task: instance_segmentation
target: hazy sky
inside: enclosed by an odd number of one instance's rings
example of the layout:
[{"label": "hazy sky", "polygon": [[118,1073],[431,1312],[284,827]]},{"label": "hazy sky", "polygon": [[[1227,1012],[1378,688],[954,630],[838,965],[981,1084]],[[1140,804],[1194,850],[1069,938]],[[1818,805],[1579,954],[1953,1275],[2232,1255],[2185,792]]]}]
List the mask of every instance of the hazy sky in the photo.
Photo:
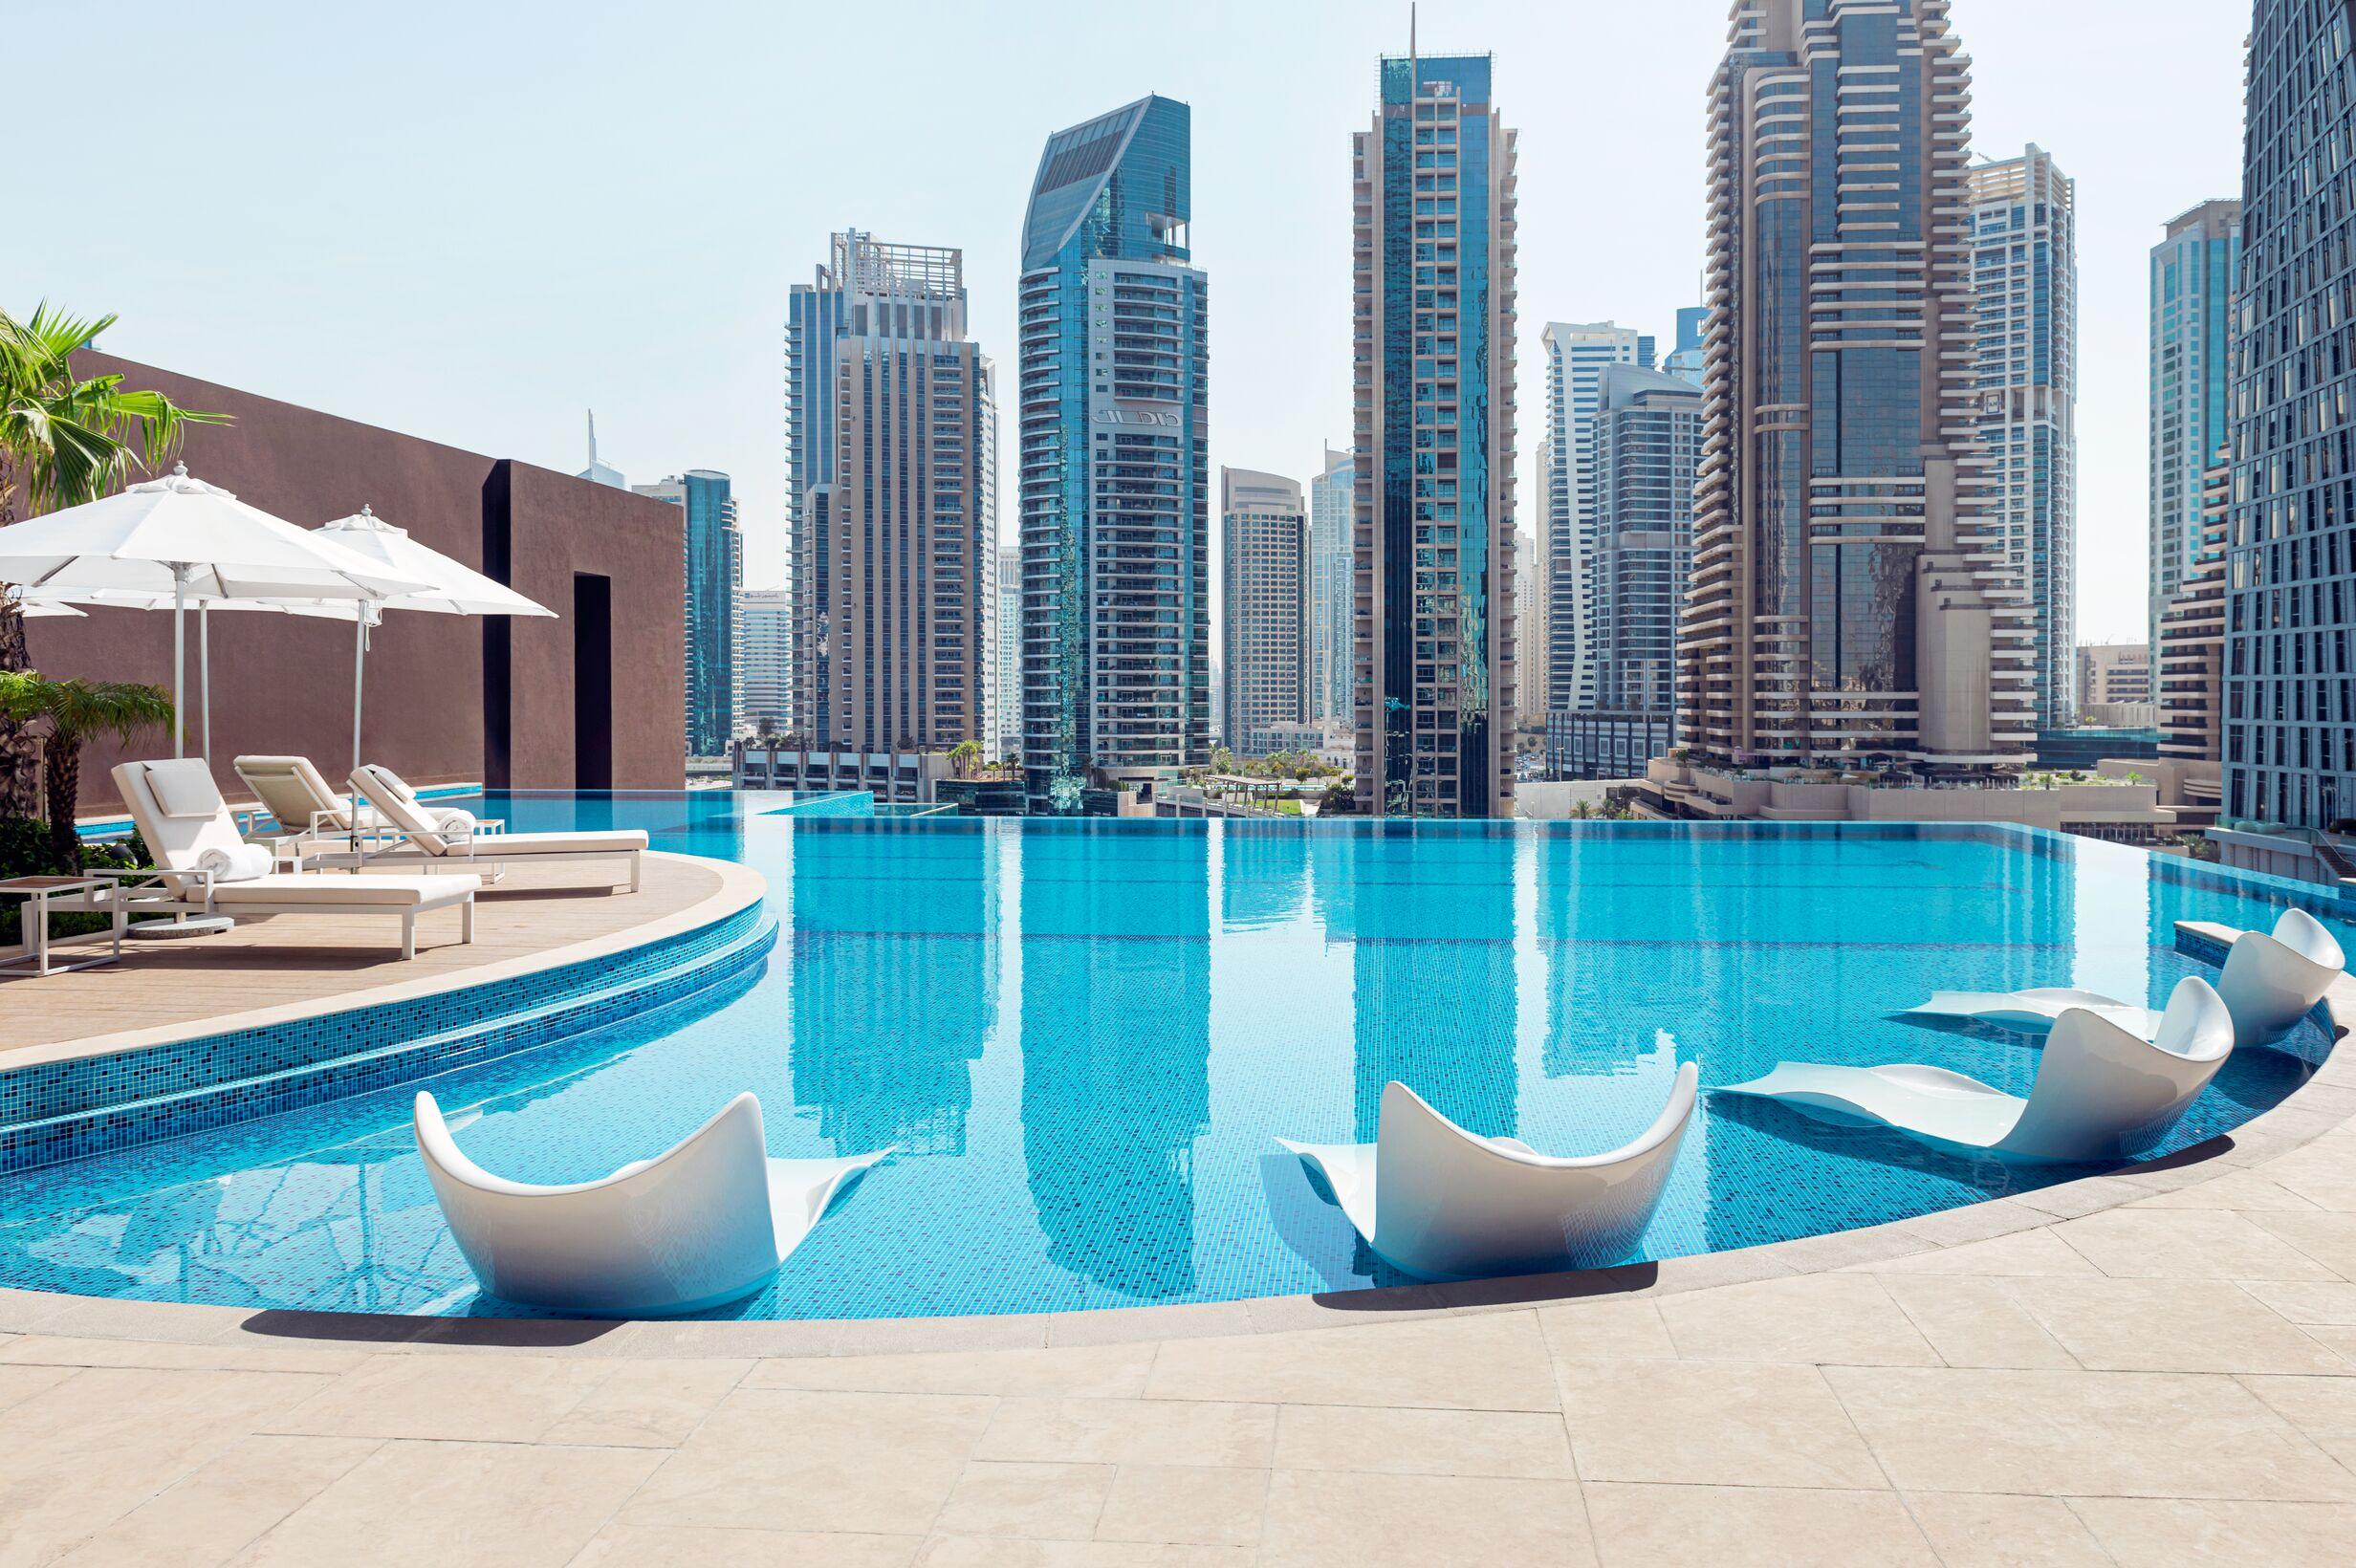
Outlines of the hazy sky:
[{"label": "hazy sky", "polygon": [[[40,298],[121,316],[110,351],[465,447],[577,470],[585,407],[597,409],[602,455],[641,483],[694,465],[730,470],[743,505],[748,583],[782,577],[781,326],[788,285],[808,280],[832,230],[855,225],[891,240],[964,247],[975,333],[1012,383],[1016,237],[1045,135],[1152,91],[1192,104],[1195,260],[1211,273],[1212,462],[1308,476],[1324,439],[1349,438],[1349,138],[1371,112],[1377,54],[1405,48],[1407,6],[1320,0],[1192,0],[1188,6],[915,0],[882,7],[679,0],[671,5],[410,1],[397,8],[248,3],[23,8],[5,24],[13,59],[81,62],[85,72],[12,70],[10,118],[30,151],[15,160],[0,302],[20,313]],[[2000,158],[2037,141],[2079,182],[2081,286],[2081,636],[2092,641],[2144,636],[2148,251],[2166,219],[2208,197],[2238,194],[2242,0],[1955,0],[1954,19],[1974,60],[1976,149]],[[1619,319],[1669,337],[1698,286],[1705,83],[1724,45],[1724,0],[1427,0],[1420,33],[1427,51],[1493,51],[1498,101],[1520,139],[1523,526],[1535,522],[1538,333],[1547,320]]]}]

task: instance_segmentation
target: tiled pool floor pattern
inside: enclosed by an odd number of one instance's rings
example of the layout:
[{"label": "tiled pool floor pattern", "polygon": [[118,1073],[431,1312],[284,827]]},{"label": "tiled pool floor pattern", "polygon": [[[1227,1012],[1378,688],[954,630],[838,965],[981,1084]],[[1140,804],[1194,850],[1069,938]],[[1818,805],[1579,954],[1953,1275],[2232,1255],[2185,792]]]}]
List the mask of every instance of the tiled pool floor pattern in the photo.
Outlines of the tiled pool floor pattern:
[{"label": "tiled pool floor pattern", "polygon": [[[434,1081],[468,1150],[490,1168],[543,1181],[589,1178],[667,1144],[742,1087],[761,1094],[775,1154],[900,1148],[851,1192],[769,1291],[731,1315],[853,1319],[1214,1302],[1391,1282],[1272,1137],[1370,1138],[1382,1083],[1399,1077],[1474,1129],[1569,1153],[1610,1146],[1651,1120],[1680,1059],[1698,1059],[1706,1086],[1757,1075],[1780,1058],[1931,1061],[2025,1091],[2038,1052],[2009,1035],[1928,1029],[1889,1016],[1932,990],[2075,984],[2157,1001],[2196,964],[2171,947],[2176,919],[2268,925],[2263,903],[2155,877],[2140,853],[2077,840],[2046,855],[1974,838],[1749,838],[1498,831],[1382,835],[1349,829],[1023,829],[1013,824],[799,824],[732,808],[721,798],[597,808],[654,828],[658,846],[743,860],[768,875],[782,939],[765,975],[582,1039]],[[509,1311],[476,1297],[414,1157],[404,1088],[0,1184],[0,1283],[244,1306],[454,1313]],[[1895,1139],[1832,1131],[1772,1108],[1708,1099],[1641,1256],[1671,1257],[1875,1223],[2033,1188],[2042,1178],[1924,1153]],[[2323,1051],[2320,1030],[2286,1052],[2240,1052],[2169,1145],[2193,1143],[2280,1100]],[[566,803],[517,798],[491,805],[526,829]]]}]

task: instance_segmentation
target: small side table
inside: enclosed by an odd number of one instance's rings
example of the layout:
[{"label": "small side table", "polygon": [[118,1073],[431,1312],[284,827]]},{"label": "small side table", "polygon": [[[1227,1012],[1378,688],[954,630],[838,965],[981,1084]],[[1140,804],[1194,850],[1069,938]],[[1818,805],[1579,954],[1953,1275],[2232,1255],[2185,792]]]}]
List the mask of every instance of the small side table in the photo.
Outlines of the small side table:
[{"label": "small side table", "polygon": [[53,962],[49,928],[50,902],[66,895],[90,894],[114,886],[111,879],[69,876],[29,876],[0,881],[0,896],[19,897],[22,953],[13,963],[0,964],[0,973],[43,975],[119,962],[126,922],[125,907],[119,891],[108,901],[111,928],[109,952],[72,962]]}]

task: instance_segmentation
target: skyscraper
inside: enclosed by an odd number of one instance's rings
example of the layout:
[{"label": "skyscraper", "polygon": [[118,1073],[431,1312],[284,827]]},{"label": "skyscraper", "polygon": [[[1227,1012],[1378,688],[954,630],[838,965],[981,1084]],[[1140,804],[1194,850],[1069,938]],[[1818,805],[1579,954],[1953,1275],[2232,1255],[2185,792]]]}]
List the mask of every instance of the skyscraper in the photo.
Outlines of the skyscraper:
[{"label": "skyscraper", "polygon": [[2228,530],[2225,756],[2226,817],[2323,828],[2356,814],[2356,491],[2346,409],[2356,387],[2356,259],[2339,234],[2349,188],[2348,149],[2356,128],[2356,58],[2347,6],[2323,0],[2257,0],[2247,61],[2242,250],[2232,346],[2233,496]]},{"label": "skyscraper", "polygon": [[997,555],[998,589],[995,601],[997,663],[995,673],[996,702],[996,744],[993,755],[1000,759],[1020,754],[1022,713],[1022,624],[1021,553],[1018,545],[1001,543]]},{"label": "skyscraper", "polygon": [[1034,812],[1077,812],[1092,769],[1121,780],[1206,759],[1211,739],[1207,275],[1189,264],[1189,109],[1156,95],[1048,138],[1025,214],[1020,282],[1020,495],[1024,586],[1024,755],[1026,791]]},{"label": "skyscraper", "polygon": [[587,446],[588,466],[575,476],[610,488],[627,489],[626,480],[622,472],[601,461],[599,454],[593,409],[587,412]]},{"label": "skyscraper", "polygon": [[1957,771],[2025,761],[2033,739],[2030,628],[1988,515],[1978,454],[1968,222],[1969,76],[1944,0],[1734,0],[1728,53],[1712,81],[1710,120],[1706,430],[1697,488],[1693,568],[1679,637],[1679,738],[1705,760],[1814,766],[1875,758]]},{"label": "skyscraper", "polygon": [[788,486],[794,592],[796,721],[818,745],[852,750],[945,749],[968,739],[986,743],[989,680],[994,661],[996,547],[994,366],[969,336],[961,250],[884,243],[853,229],[836,234],[813,283],[793,288],[787,326]]},{"label": "skyscraper", "polygon": [[1259,756],[1280,748],[1267,735],[1270,726],[1298,727],[1310,721],[1311,687],[1309,589],[1311,569],[1308,518],[1299,483],[1278,475],[1222,467],[1221,475],[1223,612],[1223,715],[1227,745],[1240,756]]},{"label": "skyscraper", "polygon": [[1492,101],[1489,55],[1422,56],[1413,53],[1380,61],[1380,103],[1369,129],[1353,136],[1356,376],[1357,558],[1368,568],[1355,587],[1357,787],[1361,808],[1376,815],[1473,817],[1511,816],[1516,671],[1514,620],[1516,142]]},{"label": "skyscraper", "polygon": [[2230,462],[2221,447],[2204,477],[2201,538],[2192,565],[2184,571],[2179,591],[2164,607],[2156,626],[2154,699],[2162,736],[2158,753],[2180,763],[2207,787],[2193,786],[2194,800],[2213,809],[2218,804],[2221,749],[2222,663],[2226,620],[2225,556],[2232,486]]},{"label": "skyscraper", "polygon": [[2044,150],[2031,143],[2020,157],[1974,166],[1970,172],[1973,207],[1972,275],[1976,306],[1975,395],[1989,486],[1987,496],[2007,565],[2019,580],[2032,619],[2037,724],[2040,729],[2067,728],[2076,716],[2076,490],[2077,288],[2074,185]]},{"label": "skyscraper", "polygon": [[1704,345],[1710,312],[1707,306],[1680,308],[1676,314],[1676,348],[1663,362],[1662,369],[1684,380],[1699,389],[1704,383],[1706,362]]},{"label": "skyscraper", "polygon": [[741,583],[741,539],[729,474],[696,468],[655,484],[630,487],[635,492],[665,501],[682,509],[686,577],[685,619],[686,754],[713,757],[727,752],[733,731],[734,630],[735,594]]},{"label": "skyscraper", "polygon": [[1353,723],[1351,678],[1353,664],[1355,470],[1352,450],[1324,447],[1322,471],[1312,479],[1310,491],[1312,570],[1313,719],[1323,726],[1347,731]]},{"label": "skyscraper", "polygon": [[[1546,490],[1546,523],[1542,542],[1548,569],[1546,681],[1548,708],[1587,708],[1597,705],[1597,671],[1592,649],[1595,607],[1590,565],[1598,525],[1593,431],[1602,373],[1608,364],[1653,366],[1653,338],[1611,322],[1582,324],[1553,322],[1540,335],[1546,355],[1547,427],[1540,465]],[[1536,680],[1540,674],[1534,659],[1527,676]]]},{"label": "skyscraper", "polygon": [[2241,251],[2241,203],[2237,200],[2212,200],[2171,220],[2150,257],[2149,591],[2153,639],[2169,605],[2183,590],[2204,549],[2202,519],[2204,474],[2228,432],[2233,297]]},{"label": "skyscraper", "polygon": [[1681,377],[1625,365],[1607,367],[1601,378],[1594,446],[1599,524],[1592,558],[1597,708],[1668,714],[1674,709],[1676,627],[1692,555],[1693,490],[1703,425],[1703,394]]},{"label": "skyscraper", "polygon": [[785,734],[791,728],[790,653],[792,644],[792,594],[784,588],[738,589],[735,652],[735,723],[756,734]]}]

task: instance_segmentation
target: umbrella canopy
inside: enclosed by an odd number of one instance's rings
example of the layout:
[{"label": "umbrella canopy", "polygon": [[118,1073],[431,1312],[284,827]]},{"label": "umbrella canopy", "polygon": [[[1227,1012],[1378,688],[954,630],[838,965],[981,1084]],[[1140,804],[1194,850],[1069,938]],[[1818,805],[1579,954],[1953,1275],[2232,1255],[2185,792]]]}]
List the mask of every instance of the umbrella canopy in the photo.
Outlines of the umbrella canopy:
[{"label": "umbrella canopy", "polygon": [[[82,505],[37,516],[0,532],[0,581],[16,583],[42,599],[104,594],[169,596],[174,609],[174,701],[180,708],[185,686],[185,610],[187,603],[238,599],[364,600],[425,589],[428,583],[395,572],[189,476],[182,464],[171,474]],[[184,753],[185,719],[174,726],[175,757]]]},{"label": "umbrella canopy", "polygon": [[12,594],[4,594],[0,599],[27,619],[48,617],[84,617],[87,613],[67,603],[46,600],[21,600]]}]

